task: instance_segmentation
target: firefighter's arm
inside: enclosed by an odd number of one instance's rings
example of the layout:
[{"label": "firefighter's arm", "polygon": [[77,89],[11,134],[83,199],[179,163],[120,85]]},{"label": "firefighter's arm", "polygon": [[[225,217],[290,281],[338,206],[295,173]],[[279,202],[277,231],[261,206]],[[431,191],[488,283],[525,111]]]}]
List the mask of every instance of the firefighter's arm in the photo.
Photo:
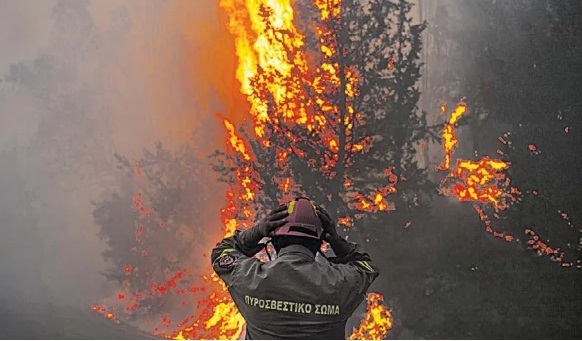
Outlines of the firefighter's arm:
[{"label": "firefighter's arm", "polygon": [[224,239],[215,246],[211,253],[211,262],[214,270],[227,286],[230,286],[233,281],[232,274],[235,264],[239,259],[249,258],[243,254],[238,247],[234,236],[224,238]]},{"label": "firefighter's arm", "polygon": [[334,253],[336,253],[337,257],[330,257],[329,260],[337,265],[343,275],[346,285],[342,286],[345,290],[346,308],[348,306],[349,316],[365,298],[365,294],[373,282],[379,276],[379,270],[370,257],[360,246],[355,243],[349,243],[344,239],[339,236],[340,240],[333,241],[332,248],[335,243]]},{"label": "firefighter's arm", "polygon": [[365,271],[371,273],[376,273],[376,277],[378,274],[378,268],[375,266],[370,257],[358,244],[349,242],[337,235],[329,239],[330,245],[337,257],[330,257],[329,259],[332,263],[339,264],[352,264],[361,268]]},{"label": "firefighter's arm", "polygon": [[328,259],[333,263],[338,264],[348,279],[350,293],[364,294],[371,284],[379,274],[378,268],[372,262],[368,254],[363,251],[356,243],[349,243],[337,233],[337,225],[335,221],[326,210],[316,205],[317,213],[322,222],[324,233],[323,237],[330,245],[336,256]]},{"label": "firefighter's arm", "polygon": [[288,214],[286,205],[283,205],[272,211],[254,227],[244,230],[237,230],[233,236],[224,239],[212,250],[211,257],[212,266],[216,272],[227,285],[230,285],[232,281],[231,274],[241,259],[247,259],[255,255],[263,247],[259,243],[261,239],[267,236],[275,229],[285,224]]},{"label": "firefighter's arm", "polygon": [[233,236],[225,238],[215,246],[211,253],[211,261],[214,270],[227,286],[230,286],[234,280],[232,274],[236,265],[245,260],[251,257],[260,250],[260,246],[256,246],[258,249],[253,253],[254,249],[249,245],[245,245],[241,244],[240,239],[241,233],[244,231],[237,230]]}]

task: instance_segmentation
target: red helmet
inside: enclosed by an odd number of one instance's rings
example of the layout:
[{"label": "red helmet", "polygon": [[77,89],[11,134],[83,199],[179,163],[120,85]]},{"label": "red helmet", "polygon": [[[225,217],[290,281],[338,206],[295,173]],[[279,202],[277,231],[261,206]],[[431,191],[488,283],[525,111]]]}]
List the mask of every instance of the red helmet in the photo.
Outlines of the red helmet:
[{"label": "red helmet", "polygon": [[287,218],[287,223],[274,231],[274,236],[294,236],[321,239],[323,232],[322,223],[316,212],[316,207],[307,197],[300,197],[288,203],[288,209],[289,215]]}]

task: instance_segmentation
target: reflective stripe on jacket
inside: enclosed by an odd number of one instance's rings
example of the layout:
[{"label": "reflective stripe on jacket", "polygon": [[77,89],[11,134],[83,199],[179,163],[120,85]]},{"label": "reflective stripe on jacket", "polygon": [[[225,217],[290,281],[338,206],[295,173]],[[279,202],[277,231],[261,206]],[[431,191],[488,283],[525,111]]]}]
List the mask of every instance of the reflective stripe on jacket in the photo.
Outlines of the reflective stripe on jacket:
[{"label": "reflective stripe on jacket", "polygon": [[342,258],[330,258],[330,262],[317,262],[311,251],[300,245],[291,245],[282,249],[273,261],[263,262],[253,256],[260,250],[260,246],[242,245],[238,237],[241,231],[237,231],[234,236],[224,239],[213,249],[211,258],[213,267],[216,272],[225,283],[234,301],[246,322],[246,339],[344,339],[346,321],[365,298],[365,293],[379,273],[369,256],[354,243],[350,243],[350,253]]}]

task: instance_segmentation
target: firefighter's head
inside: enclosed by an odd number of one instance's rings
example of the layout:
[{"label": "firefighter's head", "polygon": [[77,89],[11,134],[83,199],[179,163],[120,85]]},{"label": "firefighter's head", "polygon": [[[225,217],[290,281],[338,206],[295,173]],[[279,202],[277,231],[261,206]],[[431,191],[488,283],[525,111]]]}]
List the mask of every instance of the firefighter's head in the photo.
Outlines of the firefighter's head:
[{"label": "firefighter's head", "polygon": [[322,241],[321,239],[323,232],[322,223],[316,212],[316,207],[308,198],[300,197],[289,203],[288,208],[289,215],[286,224],[274,231],[272,239],[273,245],[278,253],[280,249],[292,244],[299,244],[304,246],[311,250],[315,254],[321,246]]}]

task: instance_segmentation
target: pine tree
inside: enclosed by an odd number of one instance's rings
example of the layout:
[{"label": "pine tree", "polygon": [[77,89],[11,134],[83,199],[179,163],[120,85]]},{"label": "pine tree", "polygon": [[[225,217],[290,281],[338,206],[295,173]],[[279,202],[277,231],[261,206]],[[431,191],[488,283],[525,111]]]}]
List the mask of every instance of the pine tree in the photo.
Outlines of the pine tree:
[{"label": "pine tree", "polygon": [[[389,211],[403,212],[402,216],[409,215],[409,208],[417,205],[420,192],[428,193],[432,187],[415,157],[418,143],[432,135],[426,124],[425,114],[419,112],[417,105],[419,94],[417,83],[420,76],[419,56],[422,46],[420,39],[424,24],[414,25],[410,19],[411,4],[407,1],[316,1],[315,7],[305,6],[299,7],[298,25],[306,32],[281,31],[269,24],[271,10],[263,6],[262,13],[270,44],[286,52],[289,70],[260,69],[250,83],[253,90],[249,95],[252,119],[236,131],[230,126],[231,136],[237,136],[247,152],[215,152],[215,169],[226,183],[245,183],[233,197],[245,206],[252,201],[255,208],[272,206],[277,201],[299,195],[307,195],[339,216],[342,223],[350,226],[353,219],[360,219],[370,213],[361,225],[369,226],[371,220],[377,221],[379,227]],[[375,228],[369,227],[367,231],[359,231],[358,240]],[[293,43],[304,37],[305,45]],[[282,98],[274,87],[288,95]],[[238,214],[236,218],[244,220],[245,214]]]}]

